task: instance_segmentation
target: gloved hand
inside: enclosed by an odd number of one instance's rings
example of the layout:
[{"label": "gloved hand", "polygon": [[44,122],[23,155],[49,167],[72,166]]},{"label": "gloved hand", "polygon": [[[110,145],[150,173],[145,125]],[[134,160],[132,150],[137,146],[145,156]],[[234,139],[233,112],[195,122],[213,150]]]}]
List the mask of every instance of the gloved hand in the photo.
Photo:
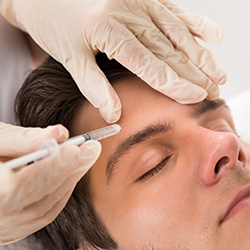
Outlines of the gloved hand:
[{"label": "gloved hand", "polygon": [[109,58],[114,58],[157,90],[181,103],[194,103],[205,99],[207,95],[210,99],[218,97],[219,93],[217,84],[225,83],[226,79],[225,73],[217,64],[212,54],[206,49],[197,43],[193,36],[197,36],[205,41],[217,43],[222,39],[222,34],[217,24],[203,16],[190,13],[180,8],[167,0],[53,0],[4,0],[1,7],[2,13],[9,22],[29,33],[32,37],[44,50],[61,63],[71,74],[82,92],[93,105],[99,109],[102,116],[108,122],[115,122],[120,118],[121,104],[119,99],[95,61],[95,55],[100,51],[106,53]]},{"label": "gloved hand", "polygon": [[[80,179],[88,170],[96,160],[100,153],[101,149],[100,143],[96,141],[89,141],[79,147],[72,145],[63,145],[59,147],[57,151],[50,156],[33,164],[27,166],[17,171],[8,170],[0,166],[0,181],[1,185],[0,192],[0,244],[7,244],[19,240],[40,229],[53,221],[63,208],[67,202],[76,184]],[[68,136],[68,131],[63,127],[59,125],[49,127],[45,129],[35,128],[22,128],[0,123],[0,160],[19,156],[37,149],[43,142],[50,138],[54,138],[59,142],[64,141]]]}]

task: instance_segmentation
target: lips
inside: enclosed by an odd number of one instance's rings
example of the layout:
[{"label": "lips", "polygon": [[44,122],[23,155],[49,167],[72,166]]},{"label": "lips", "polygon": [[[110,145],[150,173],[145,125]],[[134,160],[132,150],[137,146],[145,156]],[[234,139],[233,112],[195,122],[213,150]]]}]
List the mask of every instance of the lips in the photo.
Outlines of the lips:
[{"label": "lips", "polygon": [[235,197],[230,204],[226,212],[222,218],[221,223],[222,223],[233,217],[235,215],[246,206],[249,205],[250,205],[250,186],[247,187],[239,191]]}]

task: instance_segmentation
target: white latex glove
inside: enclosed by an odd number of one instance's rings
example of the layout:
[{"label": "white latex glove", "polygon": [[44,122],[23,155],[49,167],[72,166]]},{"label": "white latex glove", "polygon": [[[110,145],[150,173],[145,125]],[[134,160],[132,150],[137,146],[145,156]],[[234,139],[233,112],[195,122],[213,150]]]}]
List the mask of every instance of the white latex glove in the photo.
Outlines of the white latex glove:
[{"label": "white latex glove", "polygon": [[[53,221],[63,208],[67,202],[76,184],[80,179],[89,169],[96,160],[100,153],[101,149],[100,143],[96,141],[89,141],[79,147],[72,145],[63,145],[57,148],[59,149],[49,157],[39,161],[18,171],[13,171],[7,170],[0,165],[0,181],[1,185],[0,192],[0,244],[7,244],[19,240],[40,229]],[[22,128],[0,123],[0,154],[1,160],[18,156],[32,151],[39,147],[43,142],[50,138],[54,138],[59,142],[64,141],[68,136],[68,131],[63,127],[59,125],[49,127],[45,129],[35,128]]]},{"label": "white latex glove", "polygon": [[9,22],[29,33],[32,37],[44,50],[61,63],[71,74],[82,92],[93,105],[99,109],[102,116],[108,122],[114,122],[119,119],[121,111],[121,102],[95,61],[95,55],[100,51],[106,53],[109,58],[114,58],[157,90],[182,103],[194,103],[205,99],[207,95],[210,99],[218,97],[219,93],[217,84],[225,83],[226,79],[225,73],[217,64],[212,54],[196,42],[194,35],[206,41],[216,43],[222,39],[222,34],[217,24],[204,16],[190,13],[165,0],[41,0],[4,0],[1,7],[1,12]]}]

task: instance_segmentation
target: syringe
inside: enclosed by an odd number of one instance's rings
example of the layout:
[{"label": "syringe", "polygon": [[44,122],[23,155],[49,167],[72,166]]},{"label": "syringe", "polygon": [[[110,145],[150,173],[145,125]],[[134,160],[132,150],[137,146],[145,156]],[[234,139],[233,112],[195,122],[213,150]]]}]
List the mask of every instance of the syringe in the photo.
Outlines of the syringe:
[{"label": "syringe", "polygon": [[[3,167],[10,169],[15,169],[44,158],[45,157],[49,156],[59,146],[55,139],[51,139],[44,144],[42,148],[36,151],[22,156],[6,162],[1,165],[1,169]],[[78,146],[89,140],[93,139],[94,140],[100,140],[111,136],[116,134],[120,132],[121,128],[118,124],[114,124],[83,134],[78,136],[72,137],[65,141],[64,143],[72,145],[78,145]]]}]

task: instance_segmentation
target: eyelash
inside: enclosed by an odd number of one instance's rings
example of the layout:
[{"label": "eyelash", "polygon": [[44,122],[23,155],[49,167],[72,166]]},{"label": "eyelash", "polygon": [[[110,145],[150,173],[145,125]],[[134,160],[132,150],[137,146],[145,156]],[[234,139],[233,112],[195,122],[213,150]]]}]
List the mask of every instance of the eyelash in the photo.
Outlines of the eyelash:
[{"label": "eyelash", "polygon": [[143,181],[147,179],[152,177],[163,169],[166,165],[171,157],[171,156],[172,155],[168,156],[162,160],[159,164],[152,169],[147,172],[141,176],[138,180],[139,181]]}]

